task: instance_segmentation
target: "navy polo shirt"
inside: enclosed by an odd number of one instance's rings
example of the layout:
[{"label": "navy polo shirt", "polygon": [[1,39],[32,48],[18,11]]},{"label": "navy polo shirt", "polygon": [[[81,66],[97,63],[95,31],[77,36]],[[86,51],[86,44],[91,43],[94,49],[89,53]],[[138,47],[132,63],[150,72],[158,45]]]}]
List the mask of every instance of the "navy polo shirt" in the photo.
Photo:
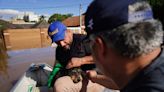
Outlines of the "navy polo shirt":
[{"label": "navy polo shirt", "polygon": [[120,91],[121,92],[164,92],[164,50],[161,51],[161,52],[155,60],[148,66],[143,70],[132,80],[130,82],[127,86]]}]

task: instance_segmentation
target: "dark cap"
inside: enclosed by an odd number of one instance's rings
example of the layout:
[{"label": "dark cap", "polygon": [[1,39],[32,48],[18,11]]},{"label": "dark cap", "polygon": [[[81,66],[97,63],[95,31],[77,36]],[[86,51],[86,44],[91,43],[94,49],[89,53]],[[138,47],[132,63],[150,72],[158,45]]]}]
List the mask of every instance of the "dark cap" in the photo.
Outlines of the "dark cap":
[{"label": "dark cap", "polygon": [[87,34],[88,35],[89,35],[96,32],[102,31],[111,30],[118,27],[119,26],[128,23],[133,22],[144,21],[142,20],[152,19],[153,17],[152,11],[150,7],[145,10],[146,9],[142,10],[142,9],[136,12],[132,12],[129,10],[135,7],[133,7],[131,8],[130,6],[140,1],[138,0],[94,0],[90,5],[87,10],[85,18],[85,23]]}]

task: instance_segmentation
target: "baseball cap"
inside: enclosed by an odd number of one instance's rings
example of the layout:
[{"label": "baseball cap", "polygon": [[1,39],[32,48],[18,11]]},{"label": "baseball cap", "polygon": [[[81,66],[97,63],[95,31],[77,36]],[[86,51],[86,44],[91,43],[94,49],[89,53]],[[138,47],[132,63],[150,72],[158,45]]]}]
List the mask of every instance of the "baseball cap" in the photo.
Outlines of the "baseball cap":
[{"label": "baseball cap", "polygon": [[[146,1],[140,0],[141,1],[137,0],[94,0],[89,6],[86,12],[85,20],[85,24],[86,28],[87,36],[93,33],[95,33],[97,32],[111,30],[120,26],[124,24],[130,23],[134,23],[151,19],[153,19],[153,14],[150,6]],[[145,9],[138,9],[136,12],[135,7],[136,6],[140,4],[136,4],[136,3],[141,2],[145,4],[141,4],[143,5],[147,5],[149,6]],[[135,6],[133,5],[135,4]]]},{"label": "baseball cap", "polygon": [[66,28],[66,27],[62,22],[58,21],[55,21],[51,23],[48,29],[48,34],[50,37],[52,41],[52,43],[55,42],[59,41],[64,39]]}]

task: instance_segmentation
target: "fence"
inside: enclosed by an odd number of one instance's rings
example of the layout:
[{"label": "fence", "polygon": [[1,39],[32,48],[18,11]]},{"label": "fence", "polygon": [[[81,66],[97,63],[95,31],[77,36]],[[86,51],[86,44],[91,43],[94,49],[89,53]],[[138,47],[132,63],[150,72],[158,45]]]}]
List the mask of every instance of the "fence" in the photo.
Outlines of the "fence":
[{"label": "fence", "polygon": [[47,28],[39,28],[37,29],[11,29],[5,30],[3,34],[4,34],[5,42],[5,43],[7,50],[18,50],[23,49],[36,48],[40,48],[48,46],[50,46],[51,41],[49,37],[48,36],[47,32]]}]

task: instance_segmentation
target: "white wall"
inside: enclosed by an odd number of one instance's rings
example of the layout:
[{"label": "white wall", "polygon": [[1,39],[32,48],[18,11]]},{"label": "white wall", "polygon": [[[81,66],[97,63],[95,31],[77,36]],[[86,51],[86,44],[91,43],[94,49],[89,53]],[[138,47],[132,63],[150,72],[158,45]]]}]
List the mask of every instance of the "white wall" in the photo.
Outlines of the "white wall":
[{"label": "white wall", "polygon": [[67,27],[67,29],[73,31],[73,33],[78,34],[85,34],[87,33],[83,30],[81,30],[81,27]]},{"label": "white wall", "polygon": [[32,14],[28,15],[30,23],[31,22],[34,22],[32,21],[38,22],[39,20],[39,16],[37,15]]}]

